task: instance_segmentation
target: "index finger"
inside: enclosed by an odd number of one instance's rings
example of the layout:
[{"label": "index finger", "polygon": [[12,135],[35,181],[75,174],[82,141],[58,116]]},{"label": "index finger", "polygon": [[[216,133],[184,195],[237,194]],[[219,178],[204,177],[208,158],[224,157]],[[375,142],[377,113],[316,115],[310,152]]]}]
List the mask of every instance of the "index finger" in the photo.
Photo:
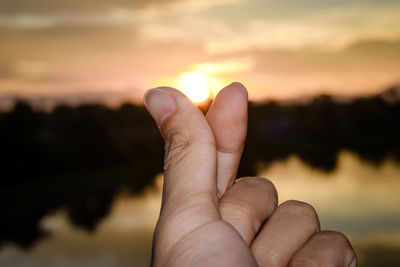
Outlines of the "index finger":
[{"label": "index finger", "polygon": [[247,119],[248,95],[245,87],[241,84],[236,82],[231,84],[220,91],[216,97],[214,102],[207,114],[206,117],[215,136],[217,151],[217,182],[218,196],[221,197],[225,192],[229,186],[231,186],[236,177],[238,167],[244,146],[247,130]]}]

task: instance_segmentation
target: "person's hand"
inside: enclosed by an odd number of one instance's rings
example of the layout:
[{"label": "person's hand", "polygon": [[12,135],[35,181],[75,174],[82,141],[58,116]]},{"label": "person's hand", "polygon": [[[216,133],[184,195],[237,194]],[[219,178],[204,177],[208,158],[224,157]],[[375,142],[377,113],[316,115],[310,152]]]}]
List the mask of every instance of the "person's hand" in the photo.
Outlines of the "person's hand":
[{"label": "person's hand", "polygon": [[323,266],[357,266],[356,256],[347,238],[341,233],[330,231],[320,231],[319,222],[316,212],[309,204],[293,200],[285,202],[277,207],[277,193],[272,183],[263,178],[247,177],[234,181],[244,145],[247,129],[247,91],[240,83],[233,83],[219,93],[206,116],[187,98],[177,90],[165,87],[149,90],[145,96],[145,105],[155,120],[165,141],[165,175],[161,211],[154,235],[152,265],[157,266]]}]

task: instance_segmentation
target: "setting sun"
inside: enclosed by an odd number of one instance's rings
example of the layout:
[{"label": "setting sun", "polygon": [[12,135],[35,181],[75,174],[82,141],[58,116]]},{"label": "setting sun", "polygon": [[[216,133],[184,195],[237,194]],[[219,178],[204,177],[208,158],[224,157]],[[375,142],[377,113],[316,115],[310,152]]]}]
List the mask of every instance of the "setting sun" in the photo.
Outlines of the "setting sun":
[{"label": "setting sun", "polygon": [[208,99],[210,92],[207,86],[207,79],[203,74],[195,72],[187,72],[180,75],[178,79],[178,89],[181,91],[195,103],[200,103]]}]

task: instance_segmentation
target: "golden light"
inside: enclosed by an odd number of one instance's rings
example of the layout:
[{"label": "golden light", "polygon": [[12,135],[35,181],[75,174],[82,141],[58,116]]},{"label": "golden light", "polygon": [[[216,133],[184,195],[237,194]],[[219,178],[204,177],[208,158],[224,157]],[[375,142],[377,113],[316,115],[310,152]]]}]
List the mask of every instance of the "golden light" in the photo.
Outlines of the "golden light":
[{"label": "golden light", "polygon": [[185,71],[177,75],[162,77],[146,87],[155,87],[161,84],[178,89],[190,98],[194,102],[198,104],[210,98],[214,98],[222,88],[234,81],[244,73],[249,72],[253,66],[253,61],[247,58],[232,58],[232,59],[220,61],[204,62],[190,65]]},{"label": "golden light", "polygon": [[210,95],[209,89],[207,85],[207,78],[203,74],[196,72],[187,72],[180,75],[178,79],[178,89],[184,93],[191,100],[196,103],[200,103],[208,99]]}]

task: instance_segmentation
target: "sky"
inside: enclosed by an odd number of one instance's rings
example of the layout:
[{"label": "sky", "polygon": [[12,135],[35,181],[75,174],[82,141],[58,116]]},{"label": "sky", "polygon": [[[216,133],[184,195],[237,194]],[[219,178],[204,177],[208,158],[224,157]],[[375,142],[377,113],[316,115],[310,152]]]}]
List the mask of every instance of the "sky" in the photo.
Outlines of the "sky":
[{"label": "sky", "polygon": [[140,102],[145,89],[165,85],[181,88],[180,80],[185,73],[199,73],[213,96],[229,82],[240,81],[248,88],[251,100],[287,99],[324,94],[347,96],[357,96],[377,93],[400,82],[400,1],[378,0],[305,0],[301,1],[243,0],[114,0],[0,0],[0,101],[6,102],[16,98],[26,98],[45,103],[49,101],[62,101],[70,103],[89,101],[104,101],[111,104],[126,100]]}]

